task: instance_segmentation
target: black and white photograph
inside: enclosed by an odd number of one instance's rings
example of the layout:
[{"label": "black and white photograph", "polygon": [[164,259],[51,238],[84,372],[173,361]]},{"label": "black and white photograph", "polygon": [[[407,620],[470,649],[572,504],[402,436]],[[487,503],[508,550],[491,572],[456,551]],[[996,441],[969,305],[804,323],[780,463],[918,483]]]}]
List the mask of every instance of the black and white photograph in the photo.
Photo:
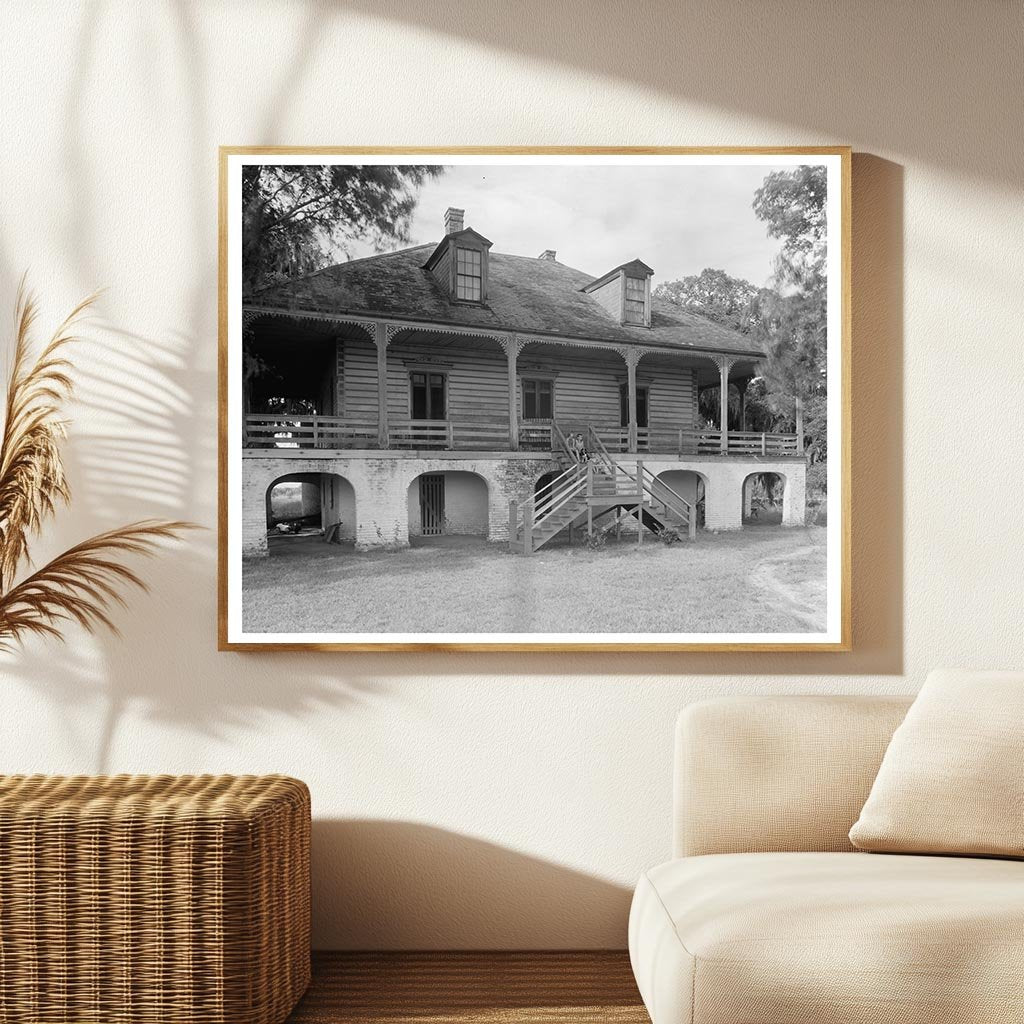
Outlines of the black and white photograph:
[{"label": "black and white photograph", "polygon": [[225,645],[393,646],[397,645],[842,647],[849,637],[843,599],[846,557],[844,350],[843,152],[486,153],[314,154],[236,150],[222,156],[223,456],[226,470],[222,508]]}]

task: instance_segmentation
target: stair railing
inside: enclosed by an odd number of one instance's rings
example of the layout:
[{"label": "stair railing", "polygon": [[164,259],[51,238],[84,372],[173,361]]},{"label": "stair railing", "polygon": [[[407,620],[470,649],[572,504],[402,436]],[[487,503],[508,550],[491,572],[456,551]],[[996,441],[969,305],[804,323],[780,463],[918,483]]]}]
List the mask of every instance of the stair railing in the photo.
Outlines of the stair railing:
[{"label": "stair railing", "polygon": [[[534,535],[538,528],[542,527],[572,500],[585,494],[587,486],[587,473],[584,466],[574,463],[571,467],[554,479],[537,490],[534,496],[522,504],[522,537],[524,549],[527,553],[533,550]],[[515,540],[519,540],[520,530],[518,509],[513,514],[515,519],[511,524],[511,537]]]},{"label": "stair railing", "polygon": [[635,488],[637,484],[636,477],[621,465],[610,453],[592,426],[588,426],[588,439],[592,447],[592,451],[596,456],[598,461],[613,478],[618,491],[621,484],[627,483],[630,488]]},{"label": "stair railing", "polygon": [[598,456],[598,458],[606,467],[609,471],[614,473],[620,468],[617,463],[612,457],[592,425],[588,425],[587,432],[588,442],[590,446],[590,451]]},{"label": "stair railing", "polygon": [[585,493],[587,484],[587,474],[584,467],[575,464],[550,484],[550,498],[545,500],[542,511],[536,514],[534,520],[535,526],[542,525],[554,515],[563,509],[570,500]]},{"label": "stair railing", "polygon": [[686,522],[690,539],[694,538],[696,530],[696,517],[693,505],[662,480],[658,479],[649,469],[641,465],[640,472],[645,492],[650,495],[651,499],[661,504]]},{"label": "stair railing", "polygon": [[[556,421],[552,420],[551,425],[552,435],[553,441],[557,442],[559,450],[575,462],[576,460],[569,448],[567,439],[564,433],[558,425]],[[553,449],[555,448],[553,443]]]}]

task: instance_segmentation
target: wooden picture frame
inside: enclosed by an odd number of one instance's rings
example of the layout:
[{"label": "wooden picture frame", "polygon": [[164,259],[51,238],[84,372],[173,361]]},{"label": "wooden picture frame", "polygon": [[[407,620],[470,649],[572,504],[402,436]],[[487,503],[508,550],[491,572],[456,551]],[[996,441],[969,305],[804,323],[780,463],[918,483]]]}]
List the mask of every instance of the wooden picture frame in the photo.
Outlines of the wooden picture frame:
[{"label": "wooden picture frame", "polygon": [[[449,651],[846,651],[851,649],[851,420],[850,367],[851,151],[849,147],[227,147],[219,151],[219,521],[218,642],[220,650]],[[650,268],[630,250],[610,273],[588,267],[586,275],[557,261],[554,250],[510,256],[488,238],[486,209],[473,210],[465,226],[457,207],[429,243],[397,252],[389,271],[376,255],[243,293],[241,244],[243,168],[405,166],[411,163],[512,173],[567,174],[574,168],[633,168],[637,176],[731,169],[823,168],[826,317],[822,408],[828,411],[818,476],[827,481],[825,524],[808,533],[819,547],[811,591],[823,595],[805,631],[523,631],[307,628],[295,591],[318,586],[321,565],[335,575],[309,598],[310,612],[331,624],[329,604],[340,600],[344,615],[404,615],[398,577],[419,547],[386,556],[373,548],[405,549],[412,533],[459,527],[480,534],[480,554],[430,557],[486,583],[479,597],[446,575],[439,602],[467,593],[463,615],[489,614],[494,572],[517,590],[522,606],[544,606],[563,622],[574,601],[591,604],[627,549],[565,554],[543,532],[612,536],[593,519],[618,523],[620,545],[679,535],[678,564],[648,552],[642,575],[662,590],[657,602],[635,583],[638,563],[624,568],[623,607],[674,608],[670,582],[684,569],[698,575],[701,541],[733,558],[721,579],[745,564],[736,537],[756,488],[782,484],[784,522],[796,525],[806,504],[808,459],[798,410],[795,432],[736,430],[735,389],[756,380],[767,356],[750,337],[690,311],[669,308],[653,289]],[[405,385],[405,363],[467,377],[468,355],[488,345],[489,391],[446,382],[427,419],[388,417]],[[582,422],[581,403],[567,406],[556,396],[575,394],[572,375],[609,381],[614,371],[614,406],[626,381],[628,421]],[[320,522],[300,548],[276,528],[272,490],[290,483],[289,501],[320,503]],[[550,420],[530,419],[548,399],[534,397],[525,411],[519,383],[533,362],[554,381]],[[460,236],[484,259],[478,286],[476,257],[463,259],[465,296],[485,292],[479,303],[458,301],[446,292]],[[641,389],[661,380],[689,399],[643,403],[644,426],[637,422],[638,371]],[[712,362],[718,367],[719,427],[696,424],[703,392],[715,394]],[[535,596],[539,563],[573,592]],[[314,563],[326,538],[347,540],[368,554],[331,553]],[[569,307],[585,325],[572,334],[554,326]],[[420,594],[428,575],[417,577],[417,607],[427,617],[443,613]],[[430,304],[415,305],[407,281],[430,288]],[[519,314],[516,301],[530,288],[532,321]],[[613,371],[599,362],[616,352],[625,366]],[[295,561],[259,559],[272,546]],[[466,413],[475,396],[490,418]],[[442,477],[442,489],[416,482],[425,475]],[[555,482],[531,481],[545,463]],[[609,311],[607,332],[595,312],[596,304]],[[758,620],[759,612],[740,611],[736,621]],[[636,502],[628,502],[629,480],[636,481]],[[260,374],[281,383],[252,385]],[[556,366],[555,349],[572,355]],[[316,361],[329,368],[313,380]],[[548,553],[531,560],[539,541]],[[381,283],[372,300],[368,281]],[[514,495],[512,477],[526,489]]]}]

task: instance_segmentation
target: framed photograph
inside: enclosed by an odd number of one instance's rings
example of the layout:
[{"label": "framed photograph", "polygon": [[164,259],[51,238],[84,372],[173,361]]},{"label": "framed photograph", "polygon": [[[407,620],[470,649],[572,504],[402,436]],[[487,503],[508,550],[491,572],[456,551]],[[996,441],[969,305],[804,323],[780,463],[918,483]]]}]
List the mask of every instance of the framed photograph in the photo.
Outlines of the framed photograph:
[{"label": "framed photograph", "polygon": [[220,640],[221,649],[456,650],[846,650],[850,648],[849,148],[730,149],[222,149],[220,193]]}]

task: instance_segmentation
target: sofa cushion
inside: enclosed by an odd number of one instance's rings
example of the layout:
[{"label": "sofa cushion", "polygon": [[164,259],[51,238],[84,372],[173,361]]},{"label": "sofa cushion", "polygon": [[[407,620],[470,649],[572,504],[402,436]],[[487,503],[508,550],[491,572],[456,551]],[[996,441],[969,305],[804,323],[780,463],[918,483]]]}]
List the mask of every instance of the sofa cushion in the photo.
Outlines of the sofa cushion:
[{"label": "sofa cushion", "polygon": [[675,818],[673,857],[719,853],[811,851],[853,852],[849,833],[867,798],[892,735],[906,715],[912,699],[871,696],[778,695],[772,696],[735,696],[691,704],[682,711],[677,722],[674,790]]},{"label": "sofa cushion", "polygon": [[912,856],[870,856],[858,853],[757,853],[700,856],[671,861],[644,874],[635,893],[630,919],[630,954],[637,982],[654,1024],[989,1024],[1017,1024],[1024,1019],[1024,864],[1014,861]]},{"label": "sofa cushion", "polygon": [[1024,673],[938,671],[931,673],[889,745],[865,805],[850,832],[850,840],[860,849],[884,852],[1024,856]]}]

